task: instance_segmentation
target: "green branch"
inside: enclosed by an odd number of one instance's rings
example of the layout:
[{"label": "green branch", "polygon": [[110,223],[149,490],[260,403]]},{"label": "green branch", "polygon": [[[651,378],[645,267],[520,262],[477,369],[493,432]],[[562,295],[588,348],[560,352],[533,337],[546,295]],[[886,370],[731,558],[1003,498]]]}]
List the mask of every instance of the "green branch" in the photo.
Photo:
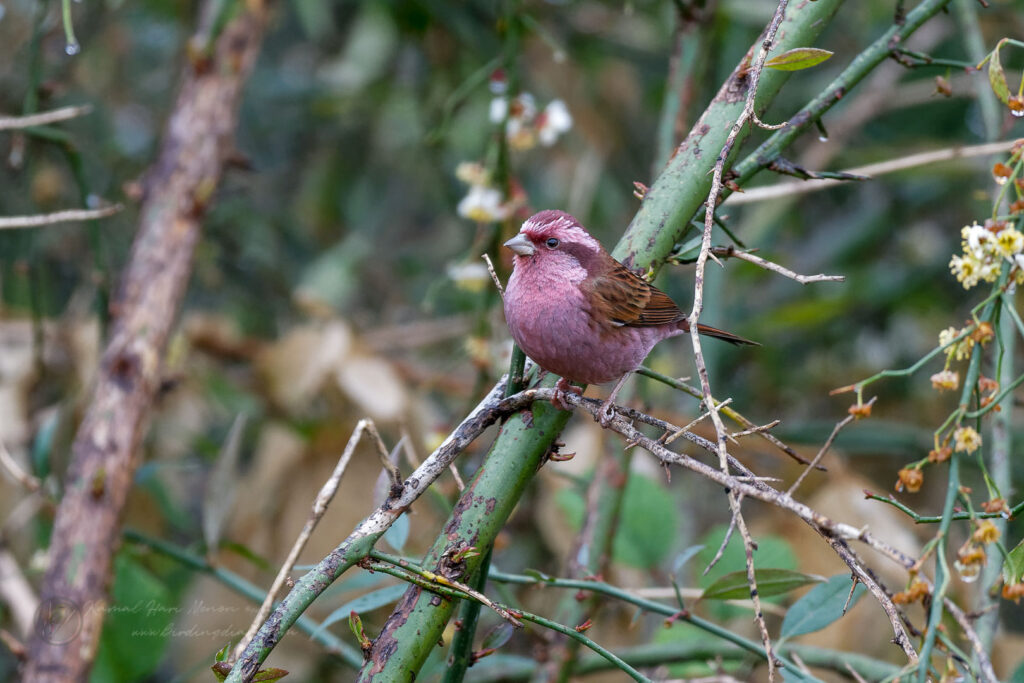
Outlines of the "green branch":
[{"label": "green branch", "polygon": [[742,186],[756,173],[770,164],[808,128],[816,124],[823,115],[874,69],[890,56],[894,45],[900,45],[926,21],[944,9],[953,0],[923,0],[900,22],[895,24],[854,59],[846,69],[796,114],[790,118],[788,125],[776,132],[734,168],[737,183]]}]

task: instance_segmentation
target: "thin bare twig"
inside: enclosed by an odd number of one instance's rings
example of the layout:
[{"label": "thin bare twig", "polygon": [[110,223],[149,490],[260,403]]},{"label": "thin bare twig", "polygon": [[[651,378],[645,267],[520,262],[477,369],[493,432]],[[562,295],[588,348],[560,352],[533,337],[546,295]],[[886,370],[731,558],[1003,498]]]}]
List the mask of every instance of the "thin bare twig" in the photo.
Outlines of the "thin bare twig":
[{"label": "thin bare twig", "polygon": [[[787,491],[787,495],[792,496],[810,471],[816,466],[828,451],[832,445],[839,432],[856,418],[854,415],[849,415],[837,423],[832,432],[812,461],[802,472]],[[870,406],[877,400],[877,396],[870,399],[865,405]]]},{"label": "thin bare twig", "polygon": [[92,109],[92,105],[82,105],[78,106],[70,106],[44,112],[23,116],[0,116],[0,130],[15,130],[44,125],[74,118],[90,113]]},{"label": "thin bare twig", "polygon": [[501,282],[497,275],[492,262],[488,254],[484,253],[481,257],[486,261],[488,271],[502,299],[504,299],[504,291]]},{"label": "thin bare twig", "polygon": [[702,575],[706,576],[715,565],[720,561],[736,527],[736,516],[732,515],[725,534],[721,543],[715,554],[704,570]]},{"label": "thin bare twig", "polygon": [[[1010,151],[1015,141],[1011,140],[968,146],[958,146],[910,155],[850,169],[842,172],[847,174],[872,177],[945,161],[989,155]],[[769,186],[746,189],[741,193],[733,193],[722,204],[738,205],[818,191],[850,182],[836,179],[820,179],[781,183]]]},{"label": "thin bare twig", "polygon": [[741,437],[753,434],[760,434],[775,427],[779,424],[782,420],[776,419],[764,425],[754,427],[740,432],[736,432],[729,435],[729,438],[734,441]]},{"label": "thin bare twig", "polygon": [[246,633],[237,645],[233,653],[232,661],[238,658],[255,635],[270,611],[298,558],[334,496],[356,448],[364,433],[372,422],[366,418],[359,421],[335,467],[331,475],[321,488],[314,501],[309,517],[288,554],[262,604]]},{"label": "thin bare twig", "polygon": [[383,468],[387,472],[391,485],[391,492],[388,497],[395,491],[401,489],[403,478],[400,470],[394,461],[393,455],[389,453],[373,422],[369,420],[362,420],[360,424],[366,423],[364,428],[366,432],[372,436],[377,449],[377,453]]},{"label": "thin bare twig", "polygon": [[713,248],[712,252],[718,255],[743,260],[784,276],[804,285],[816,282],[845,282],[845,276],[820,274],[814,275],[802,275],[751,253],[747,251],[739,250],[730,246],[723,248]]},{"label": "thin bare twig", "polygon": [[[698,322],[703,306],[704,273],[707,261],[711,254],[711,240],[714,223],[714,215],[722,189],[724,168],[740,131],[753,115],[757,88],[767,55],[772,45],[784,15],[788,0],[780,0],[767,29],[756,59],[747,73],[748,86],[743,110],[733,125],[715,163],[711,187],[706,203],[705,222],[700,253],[696,264],[693,308],[688,320],[698,374],[705,403],[710,414],[717,434],[717,449],[722,473],[728,475],[727,452],[727,432],[720,416],[716,410],[705,361],[699,337]],[[771,642],[761,608],[753,561],[753,542],[742,519],[739,494],[731,488],[728,495],[730,509],[743,538],[747,561],[747,574],[755,609],[756,619],[766,651],[769,681],[774,681],[776,664]]]},{"label": "thin bare twig", "polygon": [[40,480],[27,472],[21,467],[9,452],[2,440],[0,440],[0,466],[18,483],[29,491],[34,492],[38,491],[41,486]]},{"label": "thin bare twig", "polygon": [[92,220],[109,216],[119,212],[124,208],[120,203],[96,209],[81,209],[67,210],[44,214],[0,217],[0,230],[43,227],[65,222]]},{"label": "thin bare twig", "polygon": [[[711,414],[704,412],[685,426],[677,430],[664,440],[665,445],[669,445],[686,432],[690,432],[695,425],[702,421]],[[729,398],[721,402],[718,402],[716,406],[716,411],[728,406],[732,402],[732,398]]]},{"label": "thin bare twig", "polygon": [[944,600],[944,605],[960,626],[971,645],[977,657],[977,662],[984,680],[990,683],[998,683],[998,678],[995,673],[988,651],[968,617],[953,600],[947,597]]}]

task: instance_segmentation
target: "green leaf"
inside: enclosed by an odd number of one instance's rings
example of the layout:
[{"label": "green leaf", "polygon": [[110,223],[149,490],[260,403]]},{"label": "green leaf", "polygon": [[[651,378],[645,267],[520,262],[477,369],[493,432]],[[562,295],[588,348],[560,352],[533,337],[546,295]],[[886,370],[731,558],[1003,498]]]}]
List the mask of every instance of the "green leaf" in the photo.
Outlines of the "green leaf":
[{"label": "green leaf", "polygon": [[90,681],[144,680],[155,671],[170,640],[174,620],[184,612],[175,595],[160,578],[127,551],[118,552],[114,562],[114,579],[111,604],[107,608],[99,649]]},{"label": "green leaf", "polygon": [[[831,577],[824,583],[813,588],[789,608],[784,618],[781,629],[781,637],[787,638],[820,630],[843,616],[847,598],[850,594],[851,580],[849,574],[840,574]],[[850,601],[850,606],[854,606],[866,590],[863,584],[858,583]]]},{"label": "green leaf", "polygon": [[230,655],[232,651],[232,644],[231,641],[215,654],[215,662],[227,662]]},{"label": "green leaf", "polygon": [[678,576],[681,570],[689,561],[703,550],[704,546],[702,545],[695,545],[687,548],[677,555],[673,562],[672,569],[673,576]]},{"label": "green leaf", "polygon": [[1010,95],[1006,77],[1000,59],[999,52],[1000,44],[992,51],[988,67],[988,74],[991,87],[998,99],[1004,104],[1008,104]]},{"label": "green leaf", "polygon": [[633,473],[629,478],[624,495],[618,532],[615,537],[613,547],[613,557],[615,561],[642,569],[656,568],[672,551],[680,524],[678,509],[672,496],[656,479]]},{"label": "green leaf", "polygon": [[255,683],[273,683],[288,675],[289,672],[283,669],[277,668],[269,668],[259,670],[252,679]]},{"label": "green leaf", "polygon": [[1015,670],[1009,679],[1009,683],[1024,683],[1024,662],[1022,662]]},{"label": "green leaf", "polygon": [[[793,570],[768,568],[755,570],[755,575],[759,596],[766,597],[783,594],[805,585],[822,581],[820,577],[804,574]],[[748,583],[746,570],[725,574],[704,590],[701,599],[716,600],[741,599],[750,598],[750,587]]]},{"label": "green leaf", "polygon": [[1019,583],[1024,579],[1024,540],[1023,540],[1009,552],[1003,566],[1002,572],[1004,581],[1007,585],[1011,585]]},{"label": "green leaf", "polygon": [[384,541],[397,552],[401,552],[408,538],[410,529],[410,522],[407,514],[401,514],[382,536],[382,540]]},{"label": "green leaf", "polygon": [[509,641],[516,629],[509,622],[503,621],[491,628],[483,638],[481,648],[484,649],[496,649],[501,647]]},{"label": "green leaf", "polygon": [[763,66],[781,71],[796,71],[813,67],[827,60],[832,56],[833,52],[817,48],[806,47],[791,49],[766,61]]},{"label": "green leaf", "polygon": [[[642,475],[632,474],[628,480],[624,494],[618,532],[613,543],[613,560],[640,569],[650,569],[659,565],[672,551],[680,523],[678,510],[672,495],[656,480]],[[556,502],[570,525],[577,530],[581,528],[585,510],[585,502],[582,495],[575,489],[567,488],[556,493]]]},{"label": "green leaf", "polygon": [[244,433],[248,415],[244,412],[236,415],[211,471],[207,479],[203,505],[202,524],[204,540],[208,549],[217,548],[221,539],[221,535],[233,505],[239,479],[239,467]]},{"label": "green leaf", "polygon": [[402,596],[408,586],[404,582],[375,590],[345,603],[331,612],[318,628],[317,632],[343,619],[349,619],[351,612],[365,613],[396,601]]},{"label": "green leaf", "polygon": [[269,561],[244,544],[232,541],[222,541],[219,549],[233,552],[252,563],[257,568],[264,571],[269,571],[273,569]]},{"label": "green leaf", "polygon": [[[757,539],[758,547],[754,554],[755,563],[760,566],[787,569],[797,569],[797,561],[790,544],[780,536],[766,535]],[[724,550],[720,559],[706,574],[699,577],[699,585],[705,588],[725,574],[746,569],[745,552],[742,540],[738,533],[734,533]],[[698,543],[704,546],[698,555],[702,571],[708,566],[722,544],[727,528],[725,524],[715,526],[703,535]]]}]

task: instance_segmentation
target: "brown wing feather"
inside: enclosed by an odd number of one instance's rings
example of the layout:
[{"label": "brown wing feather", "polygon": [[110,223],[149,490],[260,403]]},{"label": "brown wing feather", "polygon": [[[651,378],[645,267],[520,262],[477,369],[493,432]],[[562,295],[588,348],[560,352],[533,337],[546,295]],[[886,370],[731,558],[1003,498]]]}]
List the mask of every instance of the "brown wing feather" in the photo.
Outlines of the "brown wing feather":
[{"label": "brown wing feather", "polygon": [[605,273],[592,278],[583,285],[592,294],[591,299],[597,313],[616,324],[634,326],[652,326],[665,324],[677,321],[684,317],[671,298],[617,262]]}]

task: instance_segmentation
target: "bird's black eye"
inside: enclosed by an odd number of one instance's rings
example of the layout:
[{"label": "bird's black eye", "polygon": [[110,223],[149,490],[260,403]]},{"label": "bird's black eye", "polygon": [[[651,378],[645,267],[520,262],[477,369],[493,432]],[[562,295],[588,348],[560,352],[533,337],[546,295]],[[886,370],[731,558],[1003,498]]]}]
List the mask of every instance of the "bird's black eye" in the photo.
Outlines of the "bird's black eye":
[{"label": "bird's black eye", "polygon": [[557,248],[559,244],[559,240],[557,238],[551,237],[546,240],[546,245],[549,249],[553,249]]}]

